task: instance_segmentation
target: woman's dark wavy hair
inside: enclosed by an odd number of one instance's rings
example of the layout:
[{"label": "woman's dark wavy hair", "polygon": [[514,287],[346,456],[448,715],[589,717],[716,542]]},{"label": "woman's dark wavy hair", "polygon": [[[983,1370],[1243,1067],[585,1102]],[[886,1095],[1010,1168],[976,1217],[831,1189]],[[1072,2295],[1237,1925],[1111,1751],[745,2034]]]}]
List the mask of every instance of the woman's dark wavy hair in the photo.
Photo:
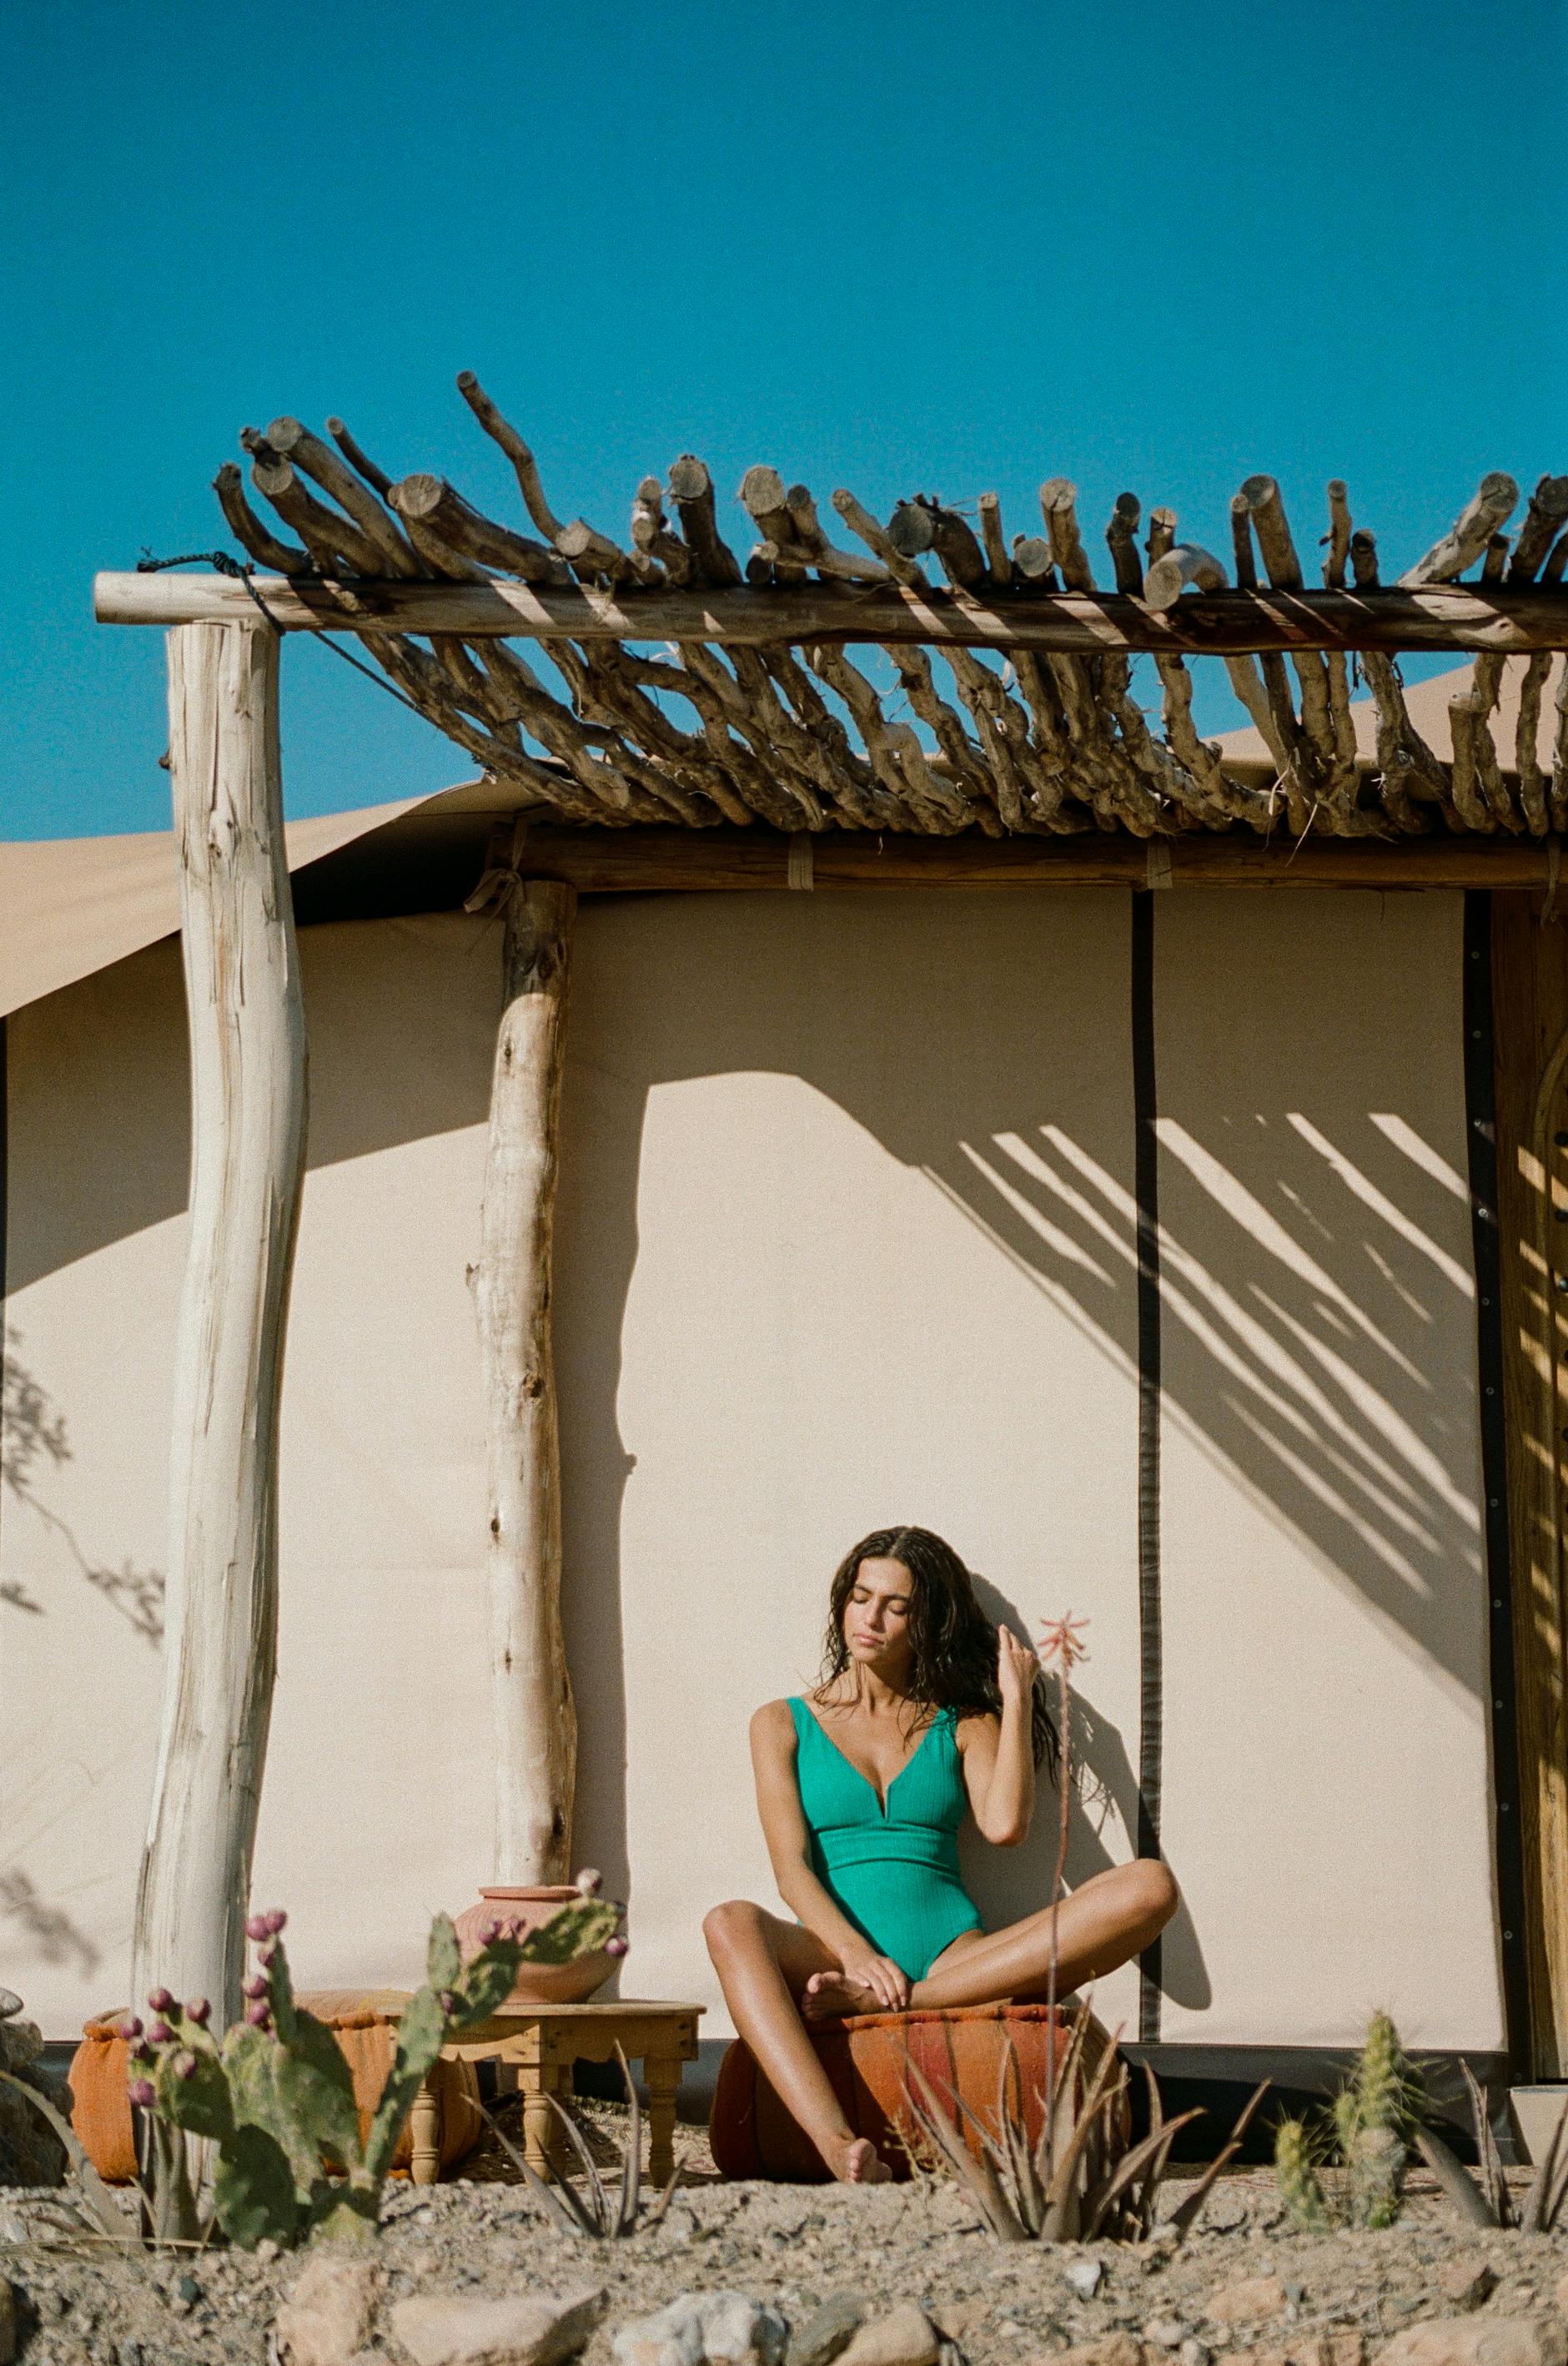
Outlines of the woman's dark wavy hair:
[{"label": "woman's dark wavy hair", "polygon": [[[861,1564],[868,1560],[890,1559],[902,1564],[909,1574],[909,1634],[914,1655],[908,1693],[913,1703],[933,1714],[950,1706],[962,1713],[1000,1715],[1002,1707],[996,1672],[998,1631],[977,1600],[973,1576],[955,1549],[935,1533],[921,1527],[904,1526],[874,1532],[860,1540],[842,1560],[832,1582],[821,1682],[823,1688],[850,1665],[843,1617]],[[1044,1679],[1036,1673],[1032,1702],[1032,1746],[1036,1766],[1047,1760],[1054,1775],[1058,1763],[1058,1739],[1046,1702]]]}]

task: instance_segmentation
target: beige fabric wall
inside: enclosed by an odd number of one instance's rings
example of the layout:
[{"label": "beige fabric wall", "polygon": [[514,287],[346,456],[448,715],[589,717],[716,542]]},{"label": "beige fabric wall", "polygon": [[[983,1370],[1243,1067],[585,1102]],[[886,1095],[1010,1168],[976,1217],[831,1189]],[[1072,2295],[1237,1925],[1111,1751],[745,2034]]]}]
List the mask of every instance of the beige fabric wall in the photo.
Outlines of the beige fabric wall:
[{"label": "beige fabric wall", "polygon": [[[558,1287],[570,1648],[582,1718],[579,1849],[632,1898],[630,1989],[714,1999],[697,1926],[717,1897],[772,1894],[752,1808],[744,1732],[753,1705],[811,1679],[832,1565],[866,1527],[918,1518],[947,1532],[1026,1626],[1069,1606],[1090,1617],[1085,1735],[1094,1782],[1074,1812],[1075,1874],[1130,1853],[1138,1753],[1133,1151],[1127,898],[1041,894],[588,900],[582,908],[571,1017]],[[1459,1070],[1457,899],[1159,897],[1161,1180],[1168,1233],[1166,1504],[1167,1831],[1191,1907],[1167,1938],[1166,2035],[1339,2044],[1382,2000],[1427,2044],[1490,2045],[1499,2026],[1490,1891],[1473,1362]],[[312,1143],[285,1393],[282,1659],[256,1893],[290,1905],[306,1978],[407,1978],[428,1911],[465,1902],[488,1858],[489,1725],[481,1595],[482,1450],[465,1266],[475,1234],[497,972],[494,933],[461,918],[314,929],[302,938],[312,1051]],[[0,1867],[0,1971],[61,2034],[119,1993],[151,1752],[155,1655],[89,1570],[161,1567],[170,1359],[184,1241],[185,1081],[177,962],[162,946],[28,1008],[11,1023],[11,1324],[17,1360],[69,1423],[71,1461],[37,1454],[0,1508],[0,1580],[40,1606],[0,1606],[6,1839]],[[1049,1871],[1045,1826],[1025,1849],[974,1868],[993,1916],[1036,1902]],[[1114,2018],[1136,2010],[1127,1974],[1103,2000]]]},{"label": "beige fabric wall", "polygon": [[1163,1276],[1162,1564],[1168,1701],[1164,1837],[1204,1944],[1211,2007],[1166,2006],[1167,2037],[1340,2043],[1383,2004],[1412,2045],[1480,2047],[1503,2042],[1492,1887],[1476,1340],[1462,1070],[1462,897],[1194,894],[1157,898],[1155,942]]},{"label": "beige fabric wall", "polygon": [[[310,1039],[311,1139],[289,1334],[283,1421],[280,1667],[256,1867],[256,1897],[289,1906],[301,1972],[317,1983],[411,1978],[430,1912],[464,1902],[488,1864],[487,1693],[481,1575],[482,1452],[473,1330],[463,1272],[474,1247],[498,970],[493,934],[460,918],[315,928],[300,938]],[[43,1414],[64,1421],[71,1459],[56,1465],[43,1450],[0,1505],[0,1582],[39,1606],[1,1606],[0,1975],[58,2035],[124,1995],[132,1895],[147,1808],[158,1702],[158,1657],[126,1614],[131,1604],[86,1575],[162,1569],[172,1358],[184,1254],[187,1126],[184,1018],[177,947],[165,942],[29,1008],[10,1020],[10,1328],[14,1367],[41,1390]]]}]

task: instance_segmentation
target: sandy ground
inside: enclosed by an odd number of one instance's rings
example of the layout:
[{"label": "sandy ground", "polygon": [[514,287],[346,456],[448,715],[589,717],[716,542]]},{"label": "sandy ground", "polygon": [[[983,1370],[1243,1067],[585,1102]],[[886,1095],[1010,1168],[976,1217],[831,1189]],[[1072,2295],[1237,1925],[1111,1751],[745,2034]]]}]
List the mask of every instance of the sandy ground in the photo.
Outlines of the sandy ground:
[{"label": "sandy ground", "polygon": [[[1302,2236],[1287,2229],[1271,2172],[1257,2169],[1224,2177],[1184,2245],[1005,2246],[993,2240],[957,2186],[943,2178],[867,2191],[719,2181],[699,2130],[678,2131],[686,2178],[661,2226],[615,2244],[564,2236],[491,2144],[452,2181],[426,2191],[398,2186],[388,2198],[379,2250],[386,2302],[418,2292],[562,2293],[602,2284],[610,2299],[584,2366],[610,2366],[611,2334],[683,2292],[729,2289],[771,2302],[797,2325],[828,2295],[849,2291],[875,2308],[913,2297],[973,2366],[1009,2366],[1123,2331],[1171,2354],[1174,2366],[1265,2349],[1299,2366],[1352,2366],[1412,2321],[1466,2313],[1533,2319],[1559,2358],[1568,2320],[1568,2234],[1531,2237],[1465,2227],[1425,2176],[1415,2177],[1402,2224],[1382,2234]],[[0,2270],[14,2286],[22,2366],[263,2366],[274,2313],[298,2274],[298,2261],[220,2251],[155,2256],[116,2250],[63,2230],[56,2198],[0,2193]],[[625,2118],[613,2106],[582,2103],[578,2114],[608,2166]],[[1191,2171],[1167,2184],[1167,2207],[1180,2198]],[[1477,2270],[1489,2270],[1495,2287],[1476,2301]],[[388,2366],[402,2366],[397,2343],[382,2333]],[[1091,2260],[1102,2270],[1092,2295],[1081,2291]]]}]

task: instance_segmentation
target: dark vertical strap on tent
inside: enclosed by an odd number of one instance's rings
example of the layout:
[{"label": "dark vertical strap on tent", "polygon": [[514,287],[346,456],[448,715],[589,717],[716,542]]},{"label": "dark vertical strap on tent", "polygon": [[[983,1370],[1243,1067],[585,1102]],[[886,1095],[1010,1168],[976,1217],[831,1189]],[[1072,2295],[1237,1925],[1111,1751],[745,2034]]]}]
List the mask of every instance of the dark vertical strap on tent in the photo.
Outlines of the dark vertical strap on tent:
[{"label": "dark vertical strap on tent", "polygon": [[[1159,1854],[1163,1689],[1160,1582],[1160,1464],[1161,1345],[1154,994],[1154,896],[1140,890],[1132,896],[1131,1002],[1137,1255],[1138,1517],[1140,1675],[1139,1781],[1137,1845],[1139,1857]],[[1158,2042],[1160,2028],[1161,1944],[1158,1937],[1140,1958],[1139,2038],[1145,2044]]]},{"label": "dark vertical strap on tent", "polygon": [[1476,1291],[1482,1471],[1484,1494],[1484,1579],[1487,1592],[1495,1862],[1506,2038],[1515,2065],[1528,2075],[1529,2025],[1526,1943],[1526,1897],[1520,1830],[1512,1579],[1507,1501],[1503,1339],[1501,1321],[1490,893],[1472,889],[1464,900],[1462,1023],[1473,1257]]}]

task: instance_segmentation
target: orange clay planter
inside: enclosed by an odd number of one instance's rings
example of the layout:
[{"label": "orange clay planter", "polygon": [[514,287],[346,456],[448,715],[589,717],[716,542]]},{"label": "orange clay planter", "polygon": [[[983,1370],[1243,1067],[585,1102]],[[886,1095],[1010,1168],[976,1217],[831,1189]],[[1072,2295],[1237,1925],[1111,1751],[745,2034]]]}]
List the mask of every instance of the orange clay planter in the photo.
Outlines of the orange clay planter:
[{"label": "orange clay planter", "polygon": [[[98,2172],[109,2182],[130,2182],[136,2174],[130,2107],[126,2094],[128,2044],[117,2034],[123,2012],[89,2021],[70,2067],[73,2127]],[[297,2001],[331,2029],[351,2069],[364,2140],[393,2055],[396,2020],[407,2000],[407,1991],[339,1989],[301,1993]],[[439,2062],[431,2080],[438,2104],[441,2166],[443,2170],[470,2153],[482,2133],[476,2073],[469,2063]],[[411,2130],[405,2124],[394,2156],[393,2174],[407,2175],[412,2158]]]},{"label": "orange clay planter", "polygon": [[[912,2175],[909,2145],[924,2149],[905,2103],[908,2064],[915,2064],[945,2107],[955,2093],[988,2130],[993,2128],[1006,2043],[1011,2038],[1021,2075],[1026,2128],[1031,2146],[1038,2141],[1044,2124],[1044,2098],[1051,2053],[1059,2060],[1069,2039],[1069,2014],[1040,2005],[1017,2004],[938,2011],[877,2012],[811,2026],[811,2037],[855,2135],[869,2138],[897,2180]],[[736,2040],[722,2058],[713,2098],[709,2138],[715,2164],[724,2177],[826,2182],[828,2173],[814,2147],[783,2108],[743,2042]],[[1109,2039],[1092,2023],[1085,2054],[1091,2069]],[[980,2149],[973,2130],[965,2129],[971,2151]]]}]

